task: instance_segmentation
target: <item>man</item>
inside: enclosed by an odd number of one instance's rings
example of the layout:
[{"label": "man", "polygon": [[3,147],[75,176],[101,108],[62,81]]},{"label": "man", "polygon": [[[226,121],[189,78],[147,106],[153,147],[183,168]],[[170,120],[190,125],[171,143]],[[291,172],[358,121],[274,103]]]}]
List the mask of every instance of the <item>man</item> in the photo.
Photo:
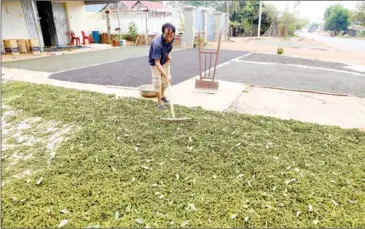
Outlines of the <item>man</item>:
[{"label": "man", "polygon": [[162,27],[162,34],[157,36],[153,39],[150,47],[149,56],[149,63],[151,67],[152,75],[152,83],[157,93],[158,108],[162,110],[166,108],[165,104],[168,104],[169,102],[166,98],[164,93],[166,88],[167,88],[168,84],[172,82],[170,72],[171,57],[170,53],[173,47],[172,46],[174,40],[175,34],[175,27],[170,23],[165,23]]}]

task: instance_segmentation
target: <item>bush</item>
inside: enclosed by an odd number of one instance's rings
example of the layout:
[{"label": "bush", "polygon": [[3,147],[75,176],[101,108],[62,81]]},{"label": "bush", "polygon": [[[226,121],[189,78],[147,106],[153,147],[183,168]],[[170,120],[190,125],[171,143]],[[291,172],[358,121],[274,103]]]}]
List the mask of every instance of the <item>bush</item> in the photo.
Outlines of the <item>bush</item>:
[{"label": "bush", "polygon": [[[203,36],[200,36],[199,40],[199,44],[205,43],[205,40]],[[196,36],[194,40],[194,43],[197,44],[198,44],[198,36]]]},{"label": "bush", "polygon": [[365,31],[360,31],[357,33],[357,37],[365,37]]},{"label": "bush", "polygon": [[284,49],[282,48],[278,48],[277,50],[277,54],[279,54],[279,55],[284,53]]},{"label": "bush", "polygon": [[128,34],[124,34],[123,36],[122,34],[122,39],[124,40],[131,41],[135,41],[135,38],[132,36]]},{"label": "bush", "polygon": [[128,36],[127,34],[126,40],[135,41],[137,37],[137,31],[136,24],[133,22],[132,21],[129,25],[128,32]]}]

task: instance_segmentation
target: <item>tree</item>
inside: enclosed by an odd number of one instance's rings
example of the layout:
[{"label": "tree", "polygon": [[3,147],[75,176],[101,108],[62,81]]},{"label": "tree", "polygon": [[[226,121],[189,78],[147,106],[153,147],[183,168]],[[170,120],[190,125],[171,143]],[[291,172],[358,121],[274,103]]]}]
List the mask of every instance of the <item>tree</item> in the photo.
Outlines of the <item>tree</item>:
[{"label": "tree", "polygon": [[261,28],[261,32],[265,32],[269,29],[271,25],[276,23],[278,20],[278,14],[277,10],[275,6],[271,4],[265,4],[267,3],[263,4],[262,9]]},{"label": "tree", "polygon": [[309,24],[309,23],[308,19],[304,18],[297,18],[295,24],[295,30],[300,30]]},{"label": "tree", "polygon": [[225,3],[222,1],[208,1],[194,0],[196,1],[190,0],[192,1],[185,1],[186,4],[197,7],[205,7],[217,9],[223,5]]},{"label": "tree", "polygon": [[284,36],[294,36],[296,30],[300,30],[306,26],[309,23],[307,19],[303,18],[298,18],[295,13],[290,13],[289,11],[285,11],[281,17],[279,19],[279,30],[281,35]]},{"label": "tree", "polygon": [[238,0],[234,0],[231,5],[231,11],[230,20],[234,22],[238,22],[239,20],[239,14],[241,10],[240,3]]},{"label": "tree", "polygon": [[350,23],[350,12],[349,10],[344,8],[341,4],[337,4],[331,6],[326,9],[324,17],[325,21],[324,28],[326,31],[330,31],[334,32],[334,35],[339,35],[337,34],[341,31],[346,30]]},{"label": "tree", "polygon": [[357,3],[356,8],[353,12],[353,20],[363,26],[365,26],[365,2],[363,1]]},{"label": "tree", "polygon": [[251,36],[252,36],[253,30],[253,26],[252,24],[248,19],[242,18],[241,24],[243,28],[245,33],[250,35]]},{"label": "tree", "polygon": [[244,8],[241,11],[240,16],[239,14],[240,21],[245,33],[248,35],[254,33],[254,28],[258,26],[259,2],[260,1],[247,1]]},{"label": "tree", "polygon": [[319,23],[314,22],[314,23],[311,24],[309,28],[309,32],[312,32],[318,29],[319,27]]}]

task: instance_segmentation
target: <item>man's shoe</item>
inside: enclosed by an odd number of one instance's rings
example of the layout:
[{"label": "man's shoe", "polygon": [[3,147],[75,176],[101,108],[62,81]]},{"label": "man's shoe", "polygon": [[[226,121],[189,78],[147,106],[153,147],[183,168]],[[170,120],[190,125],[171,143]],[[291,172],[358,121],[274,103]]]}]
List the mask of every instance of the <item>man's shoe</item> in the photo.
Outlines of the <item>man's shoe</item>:
[{"label": "man's shoe", "polygon": [[158,107],[159,110],[165,110],[166,108],[167,107],[163,104],[159,104]]},{"label": "man's shoe", "polygon": [[162,99],[161,97],[161,102],[162,100],[165,104],[169,104],[169,101],[165,98],[167,97],[163,97]]}]

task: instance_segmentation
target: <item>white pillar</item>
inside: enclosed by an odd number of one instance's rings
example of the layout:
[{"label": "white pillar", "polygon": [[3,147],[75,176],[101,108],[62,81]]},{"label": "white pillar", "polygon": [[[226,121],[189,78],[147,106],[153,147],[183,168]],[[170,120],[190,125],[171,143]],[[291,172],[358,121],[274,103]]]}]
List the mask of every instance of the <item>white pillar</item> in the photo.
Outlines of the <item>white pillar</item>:
[{"label": "white pillar", "polygon": [[229,40],[230,32],[229,24],[230,26],[229,19],[229,15],[227,12],[226,17],[226,21],[225,19],[226,24],[225,28],[226,26],[226,40]]},{"label": "white pillar", "polygon": [[195,11],[196,7],[191,6],[188,6],[184,7],[184,28],[183,43],[185,48],[193,48],[195,35]]},{"label": "white pillar", "polygon": [[209,41],[208,40],[208,14],[207,16],[208,10],[206,9],[202,9],[202,28],[203,26],[202,30],[204,31],[205,38],[204,36],[205,39],[205,42]]},{"label": "white pillar", "polygon": [[258,37],[260,37],[261,24],[261,20],[262,8],[262,1],[260,1],[259,16],[258,31]]},{"label": "white pillar", "polygon": [[228,39],[227,35],[226,20],[226,15],[227,15],[226,13],[222,13],[222,20],[221,25],[223,29],[222,32],[222,40],[225,41]]},{"label": "white pillar", "polygon": [[[215,12],[215,41],[218,41],[221,30],[223,33],[222,28],[222,12]],[[224,39],[224,34],[222,34],[222,39]]]}]

